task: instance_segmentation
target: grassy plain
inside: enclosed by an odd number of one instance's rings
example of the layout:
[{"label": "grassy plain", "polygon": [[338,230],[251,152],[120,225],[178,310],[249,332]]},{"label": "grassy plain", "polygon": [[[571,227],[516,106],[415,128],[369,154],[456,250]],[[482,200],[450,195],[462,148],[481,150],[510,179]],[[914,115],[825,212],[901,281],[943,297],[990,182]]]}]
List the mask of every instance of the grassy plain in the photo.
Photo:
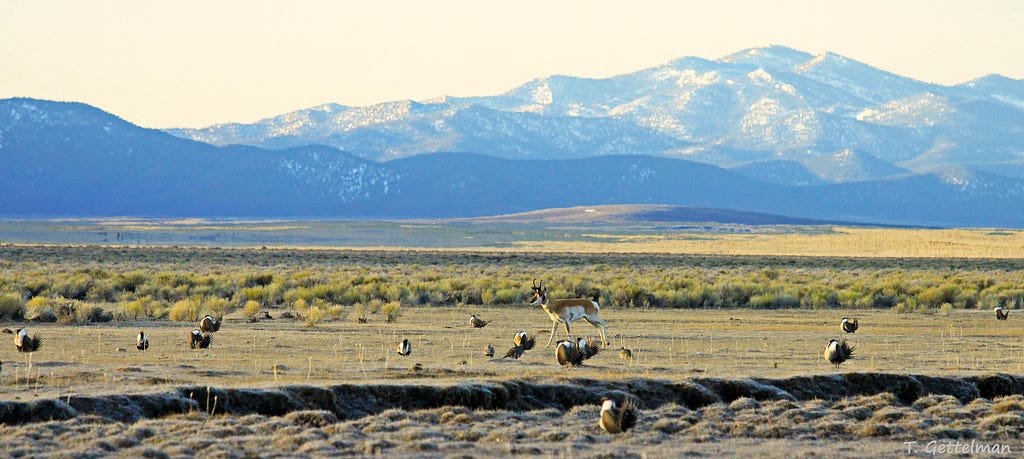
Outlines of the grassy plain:
[{"label": "grassy plain", "polygon": [[[58,398],[72,394],[97,394],[152,390],[182,385],[209,385],[225,387],[257,387],[304,383],[327,384],[346,382],[375,384],[398,380],[420,382],[441,380],[584,377],[602,379],[643,378],[673,379],[691,377],[740,378],[753,376],[777,378],[853,371],[963,376],[1003,372],[1024,374],[1024,345],[1016,340],[1023,317],[1012,312],[1009,321],[997,322],[989,311],[953,311],[948,314],[898,314],[892,311],[718,310],[604,309],[612,346],[578,368],[566,370],[555,363],[553,348],[544,348],[551,324],[540,309],[510,306],[504,307],[407,307],[395,322],[356,323],[352,317],[308,328],[300,319],[274,319],[251,323],[232,315],[215,336],[210,349],[194,351],[187,348],[186,334],[196,325],[160,321],[78,325],[7,323],[6,327],[25,327],[44,338],[44,348],[33,354],[31,373],[26,358],[9,345],[0,348],[3,371],[0,399]],[[837,369],[821,358],[827,339],[840,336],[839,321],[844,315],[857,316],[862,324],[858,333],[842,336],[856,346],[855,358]],[[538,333],[539,346],[518,360],[501,359],[518,329]],[[151,350],[143,352],[134,349],[134,334],[145,329],[152,342]],[[468,324],[471,312],[494,322],[482,329],[472,329]],[[584,323],[575,325],[573,333],[597,340],[596,329]],[[394,350],[404,337],[412,342],[413,354],[405,358]],[[617,357],[620,346],[633,350],[632,363]],[[483,355],[488,342],[498,351],[494,359]]]},{"label": "grassy plain", "polygon": [[[32,356],[32,370],[12,346],[2,346],[3,374],[0,401],[34,402],[87,396],[117,404],[125,394],[162,394],[193,385],[200,396],[204,387],[273,390],[299,386],[329,387],[345,384],[418,392],[417,386],[451,386],[516,381],[534,390],[599,381],[624,389],[657,382],[667,384],[706,379],[742,382],[752,377],[775,379],[884,373],[966,377],[999,373],[1022,374],[1024,347],[1016,338],[1022,317],[1012,312],[1009,321],[997,322],[989,311],[953,311],[948,315],[900,314],[890,311],[855,311],[862,329],[846,338],[856,346],[855,358],[836,368],[822,359],[824,342],[839,335],[841,311],[681,310],[605,309],[612,345],[577,369],[559,367],[543,333],[538,347],[518,360],[497,358],[511,345],[511,335],[520,328],[540,333],[549,329],[542,313],[534,308],[505,306],[468,308],[406,308],[396,322],[359,324],[349,318],[309,328],[299,321],[279,319],[251,323],[230,316],[208,350],[188,350],[184,336],[193,325],[163,321],[71,326],[29,324],[31,331],[45,337],[44,347]],[[836,457],[904,457],[907,441],[916,441],[917,455],[926,456],[938,444],[975,442],[1009,448],[1009,457],[1023,450],[1024,400],[1021,395],[964,401],[948,395],[927,396],[904,402],[885,392],[844,397],[793,400],[755,396],[692,407],[676,403],[645,405],[636,430],[612,438],[596,427],[598,403],[520,411],[507,409],[413,408],[424,401],[411,396],[408,407],[348,419],[330,411],[296,411],[281,415],[217,415],[217,399],[187,413],[124,422],[91,415],[24,426],[0,426],[0,453],[15,455],[81,455],[192,456],[196,455],[321,456],[380,453],[389,457],[471,455],[670,457],[680,454],[788,457],[793,454]],[[144,353],[132,347],[134,333],[141,327],[152,337],[152,348]],[[402,358],[393,349],[404,336],[413,342],[413,355]],[[467,324],[471,312],[494,322],[477,330]],[[618,358],[619,346],[633,350],[632,363]],[[595,339],[594,329],[584,324],[574,330]],[[488,342],[498,350],[494,359],[482,355]]]},{"label": "grassy plain", "polygon": [[[1017,338],[1024,316],[1012,309],[1008,321],[996,321],[991,310],[955,307],[902,314],[893,309],[675,309],[603,307],[612,346],[574,370],[559,367],[546,343],[551,324],[541,310],[522,304],[403,306],[396,321],[386,323],[379,314],[362,324],[349,305],[340,318],[309,327],[301,320],[280,318],[288,306],[276,305],[267,310],[277,318],[250,322],[237,310],[230,314],[208,350],[188,350],[185,335],[196,325],[157,319],[71,325],[3,322],[0,327],[26,328],[44,338],[43,348],[28,359],[9,344],[0,346],[0,404],[33,404],[93,396],[117,404],[120,396],[169,393],[186,386],[270,390],[299,386],[328,387],[344,384],[397,388],[522,382],[534,389],[593,381],[613,387],[658,382],[681,384],[708,378],[743,382],[752,378],[847,377],[860,374],[924,375],[955,378],[1024,373],[1024,344]],[[909,441],[917,442],[911,455],[932,456],[928,442],[975,442],[1010,447],[1009,457],[1024,451],[1024,399],[1015,388],[1012,395],[971,400],[927,394],[907,402],[884,392],[840,398],[786,399],[741,396],[698,407],[672,403],[643,407],[638,428],[622,436],[610,437],[596,428],[597,404],[527,410],[401,407],[349,420],[324,410],[238,416],[206,410],[128,421],[89,415],[26,425],[0,425],[0,455],[26,456],[319,456],[381,453],[386,456],[670,457],[686,453],[699,456],[754,456],[903,457]],[[602,263],[642,276],[660,265],[691,265],[703,275],[763,276],[773,266],[788,284],[810,276],[860,276],[874,283],[873,271],[895,269],[912,281],[917,273],[954,278],[960,270],[1010,283],[1024,258],[1024,237],[1019,231],[722,226],[707,230],[640,228],[451,226],[422,223],[184,222],[125,222],[100,230],[92,223],[0,224],[0,241],[9,244],[34,240],[59,244],[35,251],[8,245],[0,270],[76,273],[98,268],[117,273],[134,271],[220,273],[328,271],[351,265],[423,270],[437,263],[512,264],[506,275],[515,278]],[[828,339],[840,336],[839,321],[844,316],[860,318],[861,330],[845,337],[856,347],[854,358],[836,369],[821,354]],[[540,345],[518,360],[500,359],[518,329],[538,333]],[[134,350],[134,334],[143,328],[154,343],[148,352]],[[413,355],[402,358],[393,350],[403,337],[412,340]],[[493,322],[482,330],[469,327],[470,313]],[[582,322],[573,330],[594,340],[597,331]],[[617,357],[620,346],[633,350],[632,363]],[[220,246],[280,248],[268,250],[200,248]],[[488,342],[497,349],[495,358],[482,355]],[[322,249],[341,245],[359,250]]]},{"label": "grassy plain", "polygon": [[628,222],[609,224],[570,221],[532,222],[418,222],[309,221],[301,220],[267,221],[146,219],[120,219],[84,220],[0,221],[0,241],[11,243],[37,243],[127,246],[266,247],[459,250],[477,251],[696,254],[837,257],[937,258],[987,258],[1024,259],[1024,231],[1001,229],[941,229],[832,226],[801,226]]}]

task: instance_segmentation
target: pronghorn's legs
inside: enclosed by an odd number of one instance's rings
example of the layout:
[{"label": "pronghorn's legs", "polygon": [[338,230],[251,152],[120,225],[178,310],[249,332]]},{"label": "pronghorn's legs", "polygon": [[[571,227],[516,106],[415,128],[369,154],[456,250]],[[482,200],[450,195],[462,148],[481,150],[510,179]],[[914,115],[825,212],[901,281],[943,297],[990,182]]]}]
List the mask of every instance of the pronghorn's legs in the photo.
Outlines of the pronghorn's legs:
[{"label": "pronghorn's legs", "polygon": [[608,347],[609,343],[606,336],[606,325],[604,321],[600,319],[592,319],[589,317],[584,317],[589,323],[600,331],[602,337],[603,345]]},{"label": "pronghorn's legs", "polygon": [[550,335],[549,341],[546,347],[550,347],[554,339],[557,329],[558,323],[557,321],[553,321],[553,326]]},{"label": "pronghorn's legs", "polygon": [[550,346],[554,340],[559,322],[563,323],[566,331],[566,335],[568,339],[571,339],[571,327],[572,317],[570,314],[570,317],[563,321],[554,321],[552,330],[548,345],[546,347]]}]

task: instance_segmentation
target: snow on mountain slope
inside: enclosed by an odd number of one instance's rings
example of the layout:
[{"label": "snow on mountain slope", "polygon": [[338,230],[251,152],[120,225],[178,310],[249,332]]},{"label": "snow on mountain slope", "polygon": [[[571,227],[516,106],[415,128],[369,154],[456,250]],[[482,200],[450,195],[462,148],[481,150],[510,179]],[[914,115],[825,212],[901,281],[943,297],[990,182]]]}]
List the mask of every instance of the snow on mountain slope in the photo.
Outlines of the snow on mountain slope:
[{"label": "snow on mountain slope", "polygon": [[[182,137],[222,145],[237,143],[277,148],[323,143],[370,159],[389,160],[424,153],[471,151],[511,158],[573,158],[625,153],[677,156],[689,154],[723,167],[743,162],[828,157],[839,151],[857,151],[889,163],[919,170],[942,164],[981,164],[1024,159],[1024,92],[1024,81],[990,75],[958,86],[946,87],[913,80],[834,53],[811,54],[781,46],[745,49],[713,61],[693,56],[680,58],[658,66],[607,78],[585,78],[557,75],[538,78],[496,96],[443,97],[420,102],[396,101],[355,108],[329,104],[266,119],[250,125],[233,124],[167,131]],[[836,176],[859,176],[858,171],[836,171]]]}]

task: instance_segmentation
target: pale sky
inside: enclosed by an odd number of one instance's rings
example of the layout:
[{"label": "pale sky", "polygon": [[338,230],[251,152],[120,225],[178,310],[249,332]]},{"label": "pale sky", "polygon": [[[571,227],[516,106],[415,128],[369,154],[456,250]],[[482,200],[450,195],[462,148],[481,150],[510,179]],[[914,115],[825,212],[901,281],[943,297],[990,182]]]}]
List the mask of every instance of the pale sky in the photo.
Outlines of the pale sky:
[{"label": "pale sky", "polygon": [[162,1],[0,0],[0,98],[28,97],[89,103],[144,127],[200,127],[222,122],[247,122],[329,102],[357,106],[404,99],[420,100],[444,95],[467,96],[499,94],[535,78],[556,74],[586,77],[606,77],[652,67],[685,55],[714,59],[748,48],[779,44],[814,54],[831,51],[907,77],[952,86],[993,72],[1017,79],[1024,78],[1024,0],[947,1],[943,0],[631,1],[571,0],[310,1],[190,0]]}]

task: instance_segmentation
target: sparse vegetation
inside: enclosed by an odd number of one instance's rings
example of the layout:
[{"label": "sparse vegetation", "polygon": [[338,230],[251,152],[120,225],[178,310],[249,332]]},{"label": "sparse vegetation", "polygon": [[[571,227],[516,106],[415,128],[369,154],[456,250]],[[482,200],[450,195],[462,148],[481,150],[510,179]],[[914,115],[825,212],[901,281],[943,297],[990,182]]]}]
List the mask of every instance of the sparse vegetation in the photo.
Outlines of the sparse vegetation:
[{"label": "sparse vegetation", "polygon": [[[1024,361],[999,343],[1016,339],[1018,312],[997,323],[990,307],[1019,308],[1024,289],[1024,261],[689,256],[646,254],[555,254],[149,248],[46,247],[0,246],[0,321],[34,320],[28,326],[46,338],[30,373],[9,348],[0,351],[4,363],[0,403],[18,398],[54,408],[46,429],[32,437],[21,437],[23,427],[0,425],[1,452],[10,455],[84,455],[103,444],[118,445],[120,455],[201,454],[303,455],[386,454],[460,455],[467,450],[488,454],[571,455],[672,455],[682,442],[693,449],[710,443],[757,449],[762,441],[789,441],[798,448],[812,437],[850,446],[882,441],[896,455],[904,451],[903,440],[925,438],[979,439],[1020,444],[1021,395],[999,392],[1022,386],[1018,379],[979,379],[996,372],[1023,373]],[[445,384],[453,406],[424,409],[413,403],[381,412],[337,413],[306,407],[278,416],[255,413],[222,415],[247,403],[221,393],[217,403],[157,419],[123,419],[83,416],[62,420],[56,401],[69,394],[114,395],[197,385],[193,399],[200,400],[208,387],[303,384],[306,391],[342,381],[370,388],[385,384],[390,398],[404,389],[422,399],[422,386]],[[613,348],[567,373],[547,350],[530,351],[519,360],[483,358],[481,350],[498,335],[510,337],[518,329],[547,332],[551,324],[541,312],[524,304],[532,278],[543,278],[554,295],[599,298]],[[557,408],[480,409],[471,403],[491,403],[509,396],[502,382],[517,381],[516,391],[532,391],[569,377],[583,386],[606,385],[643,394],[686,393],[696,383],[731,396],[699,406],[678,402],[643,407],[640,424],[627,435],[609,439],[596,428],[596,400],[563,398]],[[903,380],[881,378],[867,391],[830,398],[819,392],[788,399],[779,394],[830,388],[831,376],[877,373],[973,378],[986,397],[970,400],[925,392]],[[863,327],[850,337],[858,353],[838,371],[820,357],[825,341],[839,334],[839,320],[853,308]],[[227,321],[209,350],[187,351],[185,336],[200,314],[222,312]],[[154,346],[146,353],[133,352],[135,324],[95,324],[85,327],[40,323],[47,317],[66,323],[101,322],[112,310],[120,320],[141,321]],[[483,334],[469,328],[467,309],[484,310],[492,323]],[[244,399],[274,407],[293,402],[274,391]],[[404,335],[416,346],[410,358],[396,359],[394,348]],[[46,440],[60,430],[79,432],[82,444]],[[635,350],[635,361],[624,365],[613,351],[621,346]],[[790,381],[791,387],[765,389],[762,377]],[[219,430],[237,433],[227,442],[202,436]],[[864,456],[864,450],[853,448],[834,455]],[[264,322],[258,312],[270,310],[278,318]],[[673,388],[652,390],[653,381],[667,382]],[[463,380],[481,384],[485,391],[459,385]],[[592,333],[591,326],[575,325],[575,333]],[[569,433],[564,425],[585,426]]]},{"label": "sparse vegetation", "polygon": [[23,317],[25,313],[24,301],[17,295],[8,293],[0,295],[0,320],[11,320]]},{"label": "sparse vegetation", "polygon": [[395,321],[400,313],[401,307],[401,303],[397,301],[392,301],[383,305],[381,309],[382,313],[386,316],[386,322],[390,323]]},{"label": "sparse vegetation", "polygon": [[190,298],[187,298],[176,301],[171,307],[169,317],[172,321],[179,322],[198,322],[200,315],[200,303],[198,300]]},{"label": "sparse vegetation", "polygon": [[242,313],[245,317],[250,318],[254,318],[261,312],[262,306],[258,301],[248,300],[243,307]]},{"label": "sparse vegetation", "polygon": [[[1024,298],[1024,262],[1019,260],[863,259],[840,258],[728,257],[643,254],[544,255],[431,252],[408,253],[293,250],[262,251],[207,249],[200,258],[182,264],[182,258],[189,249],[159,248],[138,249],[83,247],[69,248],[5,246],[0,251],[11,262],[0,274],[3,313],[37,321],[57,320],[58,307],[72,301],[117,312],[117,319],[162,318],[188,322],[205,313],[220,317],[244,309],[249,318],[256,310],[293,306],[301,317],[306,306],[320,300],[329,305],[353,306],[359,320],[401,306],[502,305],[523,304],[532,278],[544,278],[553,297],[595,297],[604,306],[621,308],[892,309],[901,312],[943,312],[958,309],[1018,308]],[[257,255],[275,264],[274,272],[250,273],[249,258]],[[306,269],[333,256],[346,262],[320,265],[316,276]],[[100,266],[92,262],[98,255],[109,261]],[[396,314],[384,312],[385,320],[398,318]]]}]

